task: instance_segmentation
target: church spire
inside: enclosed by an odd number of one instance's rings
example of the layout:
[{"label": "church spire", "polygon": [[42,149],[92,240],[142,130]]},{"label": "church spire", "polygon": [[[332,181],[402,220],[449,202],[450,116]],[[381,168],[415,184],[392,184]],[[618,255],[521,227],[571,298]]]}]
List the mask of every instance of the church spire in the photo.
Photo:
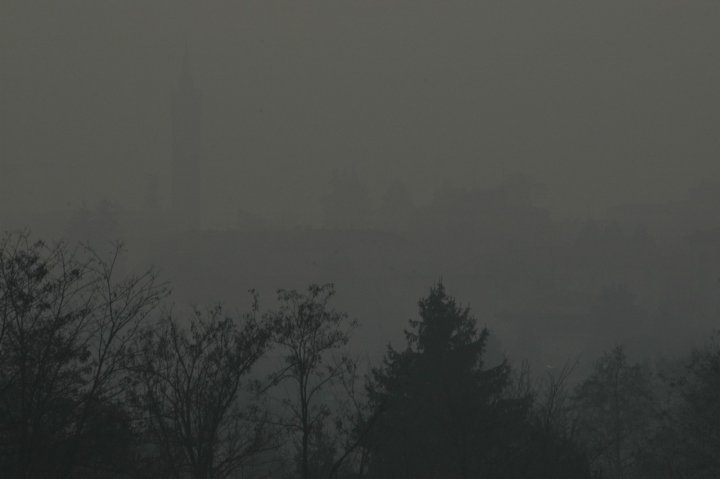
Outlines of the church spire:
[{"label": "church spire", "polygon": [[172,206],[175,217],[185,225],[196,225],[204,208],[203,186],[201,178],[203,170],[202,159],[202,145],[201,138],[202,124],[201,120],[202,106],[200,90],[196,86],[192,72],[189,46],[185,43],[180,68],[180,75],[173,95],[172,128]]}]

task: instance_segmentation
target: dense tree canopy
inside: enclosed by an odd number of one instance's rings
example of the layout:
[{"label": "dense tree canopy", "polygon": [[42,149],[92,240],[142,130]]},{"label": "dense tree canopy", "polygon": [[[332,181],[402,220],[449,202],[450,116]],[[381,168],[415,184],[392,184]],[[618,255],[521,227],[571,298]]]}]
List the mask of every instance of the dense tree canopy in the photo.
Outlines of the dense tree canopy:
[{"label": "dense tree canopy", "polygon": [[167,292],[152,270],[117,278],[119,250],[105,259],[91,250],[60,244],[49,246],[24,234],[7,236],[0,244],[0,472],[10,478],[84,477],[216,479],[274,477],[311,479],[394,478],[595,479],[715,479],[720,473],[720,353],[717,344],[655,366],[630,362],[621,346],[603,354],[586,375],[572,384],[570,367],[536,386],[528,369],[513,369],[507,359],[488,361],[489,330],[479,327],[469,308],[460,305],[439,282],[419,302],[418,318],[410,321],[404,349],[389,347],[381,365],[370,370],[365,382],[358,361],[351,359],[348,348],[355,322],[332,306],[333,285],[312,285],[304,291],[279,289],[276,308],[262,314],[257,300],[247,315],[227,315],[220,307],[198,310],[187,318],[170,312],[151,319]]},{"label": "dense tree canopy", "polygon": [[507,362],[488,368],[484,367],[483,356],[489,332],[485,329],[479,330],[468,308],[459,306],[453,298],[447,295],[443,283],[438,283],[419,303],[419,319],[410,321],[411,330],[406,331],[408,346],[402,352],[389,347],[383,367],[375,370],[370,388],[370,399],[382,412],[368,447],[371,451],[370,477],[444,478],[467,477],[510,477],[506,472],[515,469],[519,461],[516,455],[521,446],[531,403],[531,395],[509,395],[511,371]]}]

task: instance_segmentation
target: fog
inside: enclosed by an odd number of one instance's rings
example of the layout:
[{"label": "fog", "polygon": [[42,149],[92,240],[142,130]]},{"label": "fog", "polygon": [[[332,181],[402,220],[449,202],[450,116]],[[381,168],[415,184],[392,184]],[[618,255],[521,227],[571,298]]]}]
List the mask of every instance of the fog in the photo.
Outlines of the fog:
[{"label": "fog", "polygon": [[[505,2],[169,2],[141,2],[5,2],[0,6],[1,148],[2,218],[6,229],[28,228],[42,236],[131,242],[137,264],[160,264],[182,292],[178,301],[234,300],[250,286],[272,290],[309,281],[335,281],[355,315],[382,331],[387,317],[399,315],[386,334],[406,319],[423,287],[443,275],[498,328],[509,326],[496,318],[540,301],[550,317],[569,300],[547,291],[548,277],[575,290],[580,277],[590,298],[611,285],[631,286],[650,309],[660,308],[663,276],[675,276],[657,260],[691,248],[683,238],[716,227],[717,172],[720,62],[717,1]],[[640,231],[663,251],[644,259],[626,250]],[[593,245],[577,246],[578,259],[568,259],[568,244],[579,244],[584,233]],[[194,267],[179,259],[185,253],[199,258]],[[600,253],[620,262],[614,271]],[[636,278],[622,254],[636,262]],[[689,265],[679,267],[695,278],[697,272]],[[205,292],[193,282],[202,275]],[[389,289],[403,291],[396,302]]]},{"label": "fog", "polygon": [[[717,349],[702,349],[717,327],[720,308],[720,3],[714,0],[420,0],[202,1],[141,0],[3,0],[0,4],[0,233],[0,416],[15,414],[15,358],[38,357],[37,385],[44,371],[78,368],[66,389],[48,390],[46,404],[69,404],[84,417],[57,412],[61,439],[6,440],[16,426],[0,423],[0,470],[21,477],[106,477],[105,461],[86,444],[85,421],[114,421],[88,413],[96,402],[132,414],[160,407],[141,394],[115,404],[116,379],[149,392],[158,384],[146,371],[175,364],[157,337],[174,338],[178,362],[190,357],[241,385],[256,360],[267,370],[277,367],[281,351],[307,344],[288,321],[298,304],[323,313],[329,302],[349,316],[318,315],[338,327],[349,317],[359,322],[350,339],[343,328],[319,355],[345,347],[366,366],[366,408],[327,427],[339,413],[325,383],[336,393],[350,368],[317,374],[320,430],[310,430],[305,416],[294,419],[303,441],[271,428],[269,444],[259,434],[246,456],[234,457],[241,436],[225,436],[228,470],[211,469],[172,469],[182,455],[150,426],[127,425],[134,435],[128,450],[146,452],[147,468],[128,456],[115,477],[152,477],[153,471],[174,471],[175,477],[292,477],[362,477],[368,460],[369,477],[472,477],[531,477],[576,478],[718,477],[717,447],[693,431],[717,418],[702,404],[717,404]],[[453,408],[423,409],[439,396],[420,391],[416,403],[392,397],[393,364],[435,386],[466,366],[477,373],[457,380],[490,393],[463,399],[455,432],[487,424],[469,404],[514,404],[515,426],[501,425],[490,441],[523,451],[493,464],[452,459],[465,449],[452,444],[435,464],[423,450],[448,424],[420,427],[419,416],[441,417]],[[81,322],[65,337],[56,321],[36,334],[37,348],[54,338],[86,338],[80,348],[51,357],[22,350],[20,316],[74,304],[53,289],[68,284],[89,304],[60,319]],[[433,349],[441,330],[472,349],[474,364],[453,363]],[[198,391],[233,391],[221,403],[241,407],[256,390],[220,387],[202,376],[187,379]],[[230,311],[251,311],[268,323],[253,330],[218,321],[217,303]],[[630,409],[617,411],[600,400],[610,387],[601,378],[615,370]],[[242,348],[216,347],[232,367],[223,371],[207,346],[230,331],[241,331]],[[27,239],[88,245],[97,255],[83,262],[62,248],[45,250]],[[330,444],[328,464],[310,463],[308,441],[311,432]],[[107,352],[121,367],[110,366],[81,348],[107,339]],[[109,271],[140,272],[155,271],[128,283],[105,281]],[[272,396],[295,362],[260,389]],[[269,473],[263,458],[270,451],[286,458]],[[168,317],[145,330],[139,325],[159,311]],[[680,465],[674,475],[659,475],[664,459]],[[611,408],[615,423],[632,429],[602,430]],[[158,452],[167,448],[170,467],[143,442],[147,436]],[[260,472],[241,470],[260,450]],[[116,302],[124,303],[128,323],[117,323]],[[557,440],[557,457],[538,447]],[[19,444],[17,464],[5,444]],[[184,432],[188,444],[208,437]],[[124,243],[124,253],[113,261],[116,242]],[[266,431],[254,411],[245,418]],[[189,323],[195,337],[178,334]],[[187,316],[190,306],[209,313]]]},{"label": "fog", "polygon": [[418,202],[428,201],[443,186],[486,187],[517,171],[532,175],[547,186],[543,199],[557,215],[600,215],[606,207],[623,203],[678,199],[693,183],[717,175],[718,55],[717,2],[681,0],[577,2],[566,1],[408,2],[251,2],[101,1],[30,2],[7,0],[0,7],[0,49],[3,188],[7,213],[24,216],[58,208],[69,209],[106,200],[124,209],[141,209],[152,197],[169,207],[171,185],[172,93],[179,80],[183,52],[187,45],[193,78],[202,96],[202,116],[198,124],[203,153],[194,176],[209,208],[222,218],[241,209],[286,226],[320,223],[319,200],[333,169],[353,166],[366,181],[375,200],[394,179],[402,179]]}]

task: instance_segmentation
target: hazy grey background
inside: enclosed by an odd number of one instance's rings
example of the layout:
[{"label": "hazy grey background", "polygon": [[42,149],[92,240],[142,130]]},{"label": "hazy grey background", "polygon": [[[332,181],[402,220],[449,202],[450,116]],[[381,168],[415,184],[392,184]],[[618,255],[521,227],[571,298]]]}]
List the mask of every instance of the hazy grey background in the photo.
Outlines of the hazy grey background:
[{"label": "hazy grey background", "polygon": [[720,95],[720,2],[708,0],[498,1],[202,1],[3,1],[0,7],[0,137],[4,193],[17,209],[31,212],[106,199],[125,208],[141,207],[154,183],[166,203],[169,189],[171,92],[178,79],[183,46],[188,43],[195,80],[203,95],[203,139],[206,157],[202,176],[219,208],[237,208],[298,223],[317,221],[317,201],[333,167],[353,164],[377,196],[394,177],[404,179],[418,201],[428,199],[441,185],[489,185],[515,170],[531,173],[548,185],[546,199],[558,213],[597,214],[604,206],[628,201],[675,198],[693,182],[718,175]]},{"label": "hazy grey background", "polygon": [[[442,275],[451,293],[468,302],[516,356],[559,362],[578,351],[595,352],[618,340],[645,351],[676,340],[702,337],[716,322],[719,312],[720,188],[720,1],[705,0],[277,1],[4,1],[0,2],[0,227],[29,226],[42,235],[130,242],[133,265],[157,264],[175,286],[177,301],[239,301],[249,287],[259,287],[268,298],[277,287],[300,287],[310,281],[337,282],[339,304],[366,325],[359,337],[378,351],[387,339],[397,340],[418,299]],[[172,203],[174,91],[183,95],[181,71],[185,48],[190,73],[203,107],[191,139],[200,149],[199,160],[183,170],[204,219],[198,223],[177,221],[183,213]]]}]

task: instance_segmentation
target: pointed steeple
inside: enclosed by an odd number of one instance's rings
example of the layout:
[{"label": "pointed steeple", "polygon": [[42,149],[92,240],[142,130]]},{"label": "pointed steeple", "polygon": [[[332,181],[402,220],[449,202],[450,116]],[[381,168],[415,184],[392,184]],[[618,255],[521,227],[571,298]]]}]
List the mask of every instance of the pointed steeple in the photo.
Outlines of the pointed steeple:
[{"label": "pointed steeple", "polygon": [[183,52],[180,69],[180,74],[173,95],[172,128],[172,207],[176,219],[189,226],[196,225],[205,207],[204,203],[202,179],[202,145],[201,138],[202,126],[201,117],[202,111],[201,94],[195,83],[192,71],[190,56],[190,50],[186,41]]}]

